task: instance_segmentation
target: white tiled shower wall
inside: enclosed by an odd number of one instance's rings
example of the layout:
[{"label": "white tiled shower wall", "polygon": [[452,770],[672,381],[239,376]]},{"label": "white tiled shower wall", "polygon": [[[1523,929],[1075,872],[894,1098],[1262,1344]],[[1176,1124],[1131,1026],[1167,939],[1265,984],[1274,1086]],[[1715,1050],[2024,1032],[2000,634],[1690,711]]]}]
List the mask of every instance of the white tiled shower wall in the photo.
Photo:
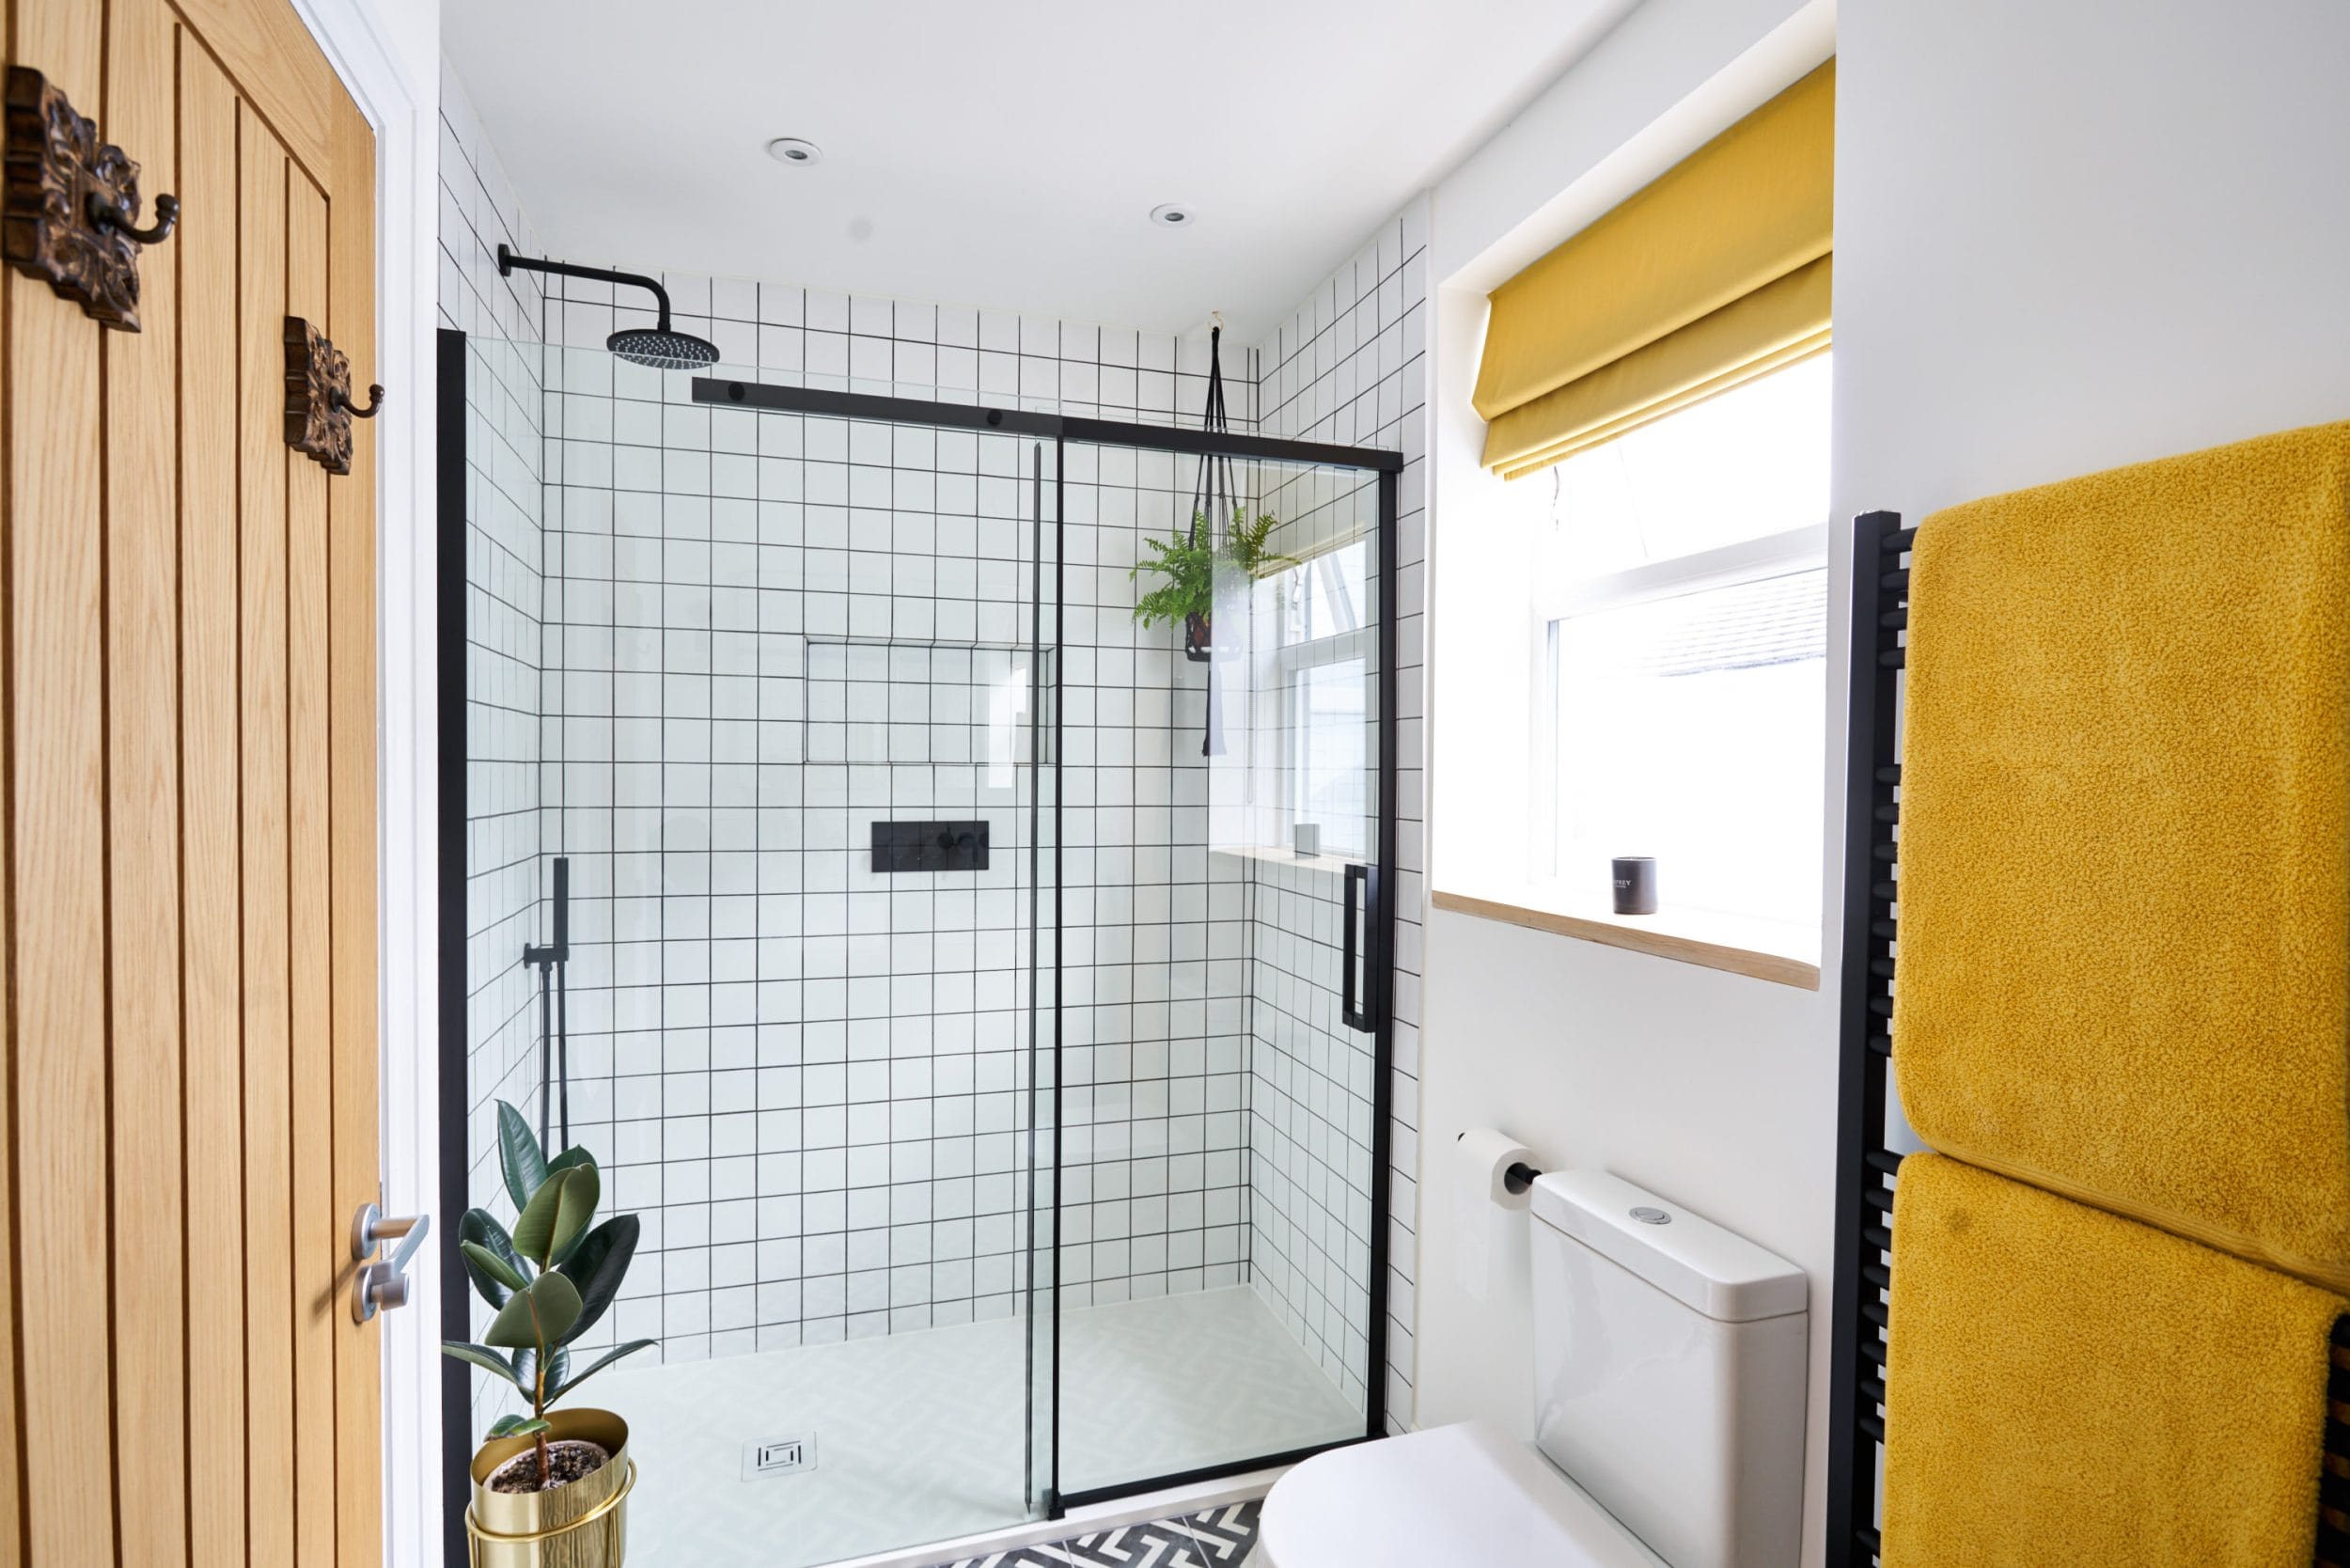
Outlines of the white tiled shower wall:
[{"label": "white tiled shower wall", "polygon": [[[1428,199],[1423,194],[1387,221],[1258,349],[1260,431],[1267,435],[1401,450],[1407,460],[1399,483],[1395,617],[1398,707],[1397,871],[1393,1004],[1387,1278],[1386,1405],[1390,1430],[1406,1430],[1413,1422],[1413,1290],[1417,1257],[1419,977],[1423,908],[1423,771],[1427,336],[1431,295],[1427,274]],[[1351,1393],[1353,1369],[1364,1365],[1361,1280],[1370,1266],[1370,1200],[1356,1174],[1371,1168],[1372,1037],[1346,1028],[1338,1017],[1340,871],[1326,860],[1314,869],[1261,863],[1256,909],[1252,1068],[1253,1286]],[[1276,494],[1277,513],[1325,532],[1364,512],[1362,493],[1332,489],[1318,474],[1314,507],[1302,510]]]},{"label": "white tiled shower wall", "polygon": [[[810,640],[1018,641],[986,618],[1025,600],[1018,445],[767,416],[731,429],[670,387],[564,384],[608,357],[560,352],[650,315],[614,307],[588,284],[540,307],[530,276],[496,277],[494,245],[539,249],[453,75],[444,75],[444,318],[475,334],[472,534],[499,592],[477,596],[474,777],[471,971],[476,975],[472,1147],[486,1152],[489,1102],[536,1096],[534,988],[519,948],[542,936],[545,858],[574,850],[573,1127],[615,1171],[614,1201],[645,1214],[647,1252],[605,1332],[658,1334],[682,1356],[1007,1310],[1024,1194],[1001,1167],[1025,1113],[1017,1068],[1026,1013],[996,981],[1025,959],[1025,869],[961,891],[954,878],[873,878],[857,850],[871,817],[991,816],[998,867],[1026,846],[1026,768],[1009,785],[951,764],[807,764],[801,681]],[[1368,1196],[1345,1179],[1369,1141],[1368,1040],[1336,1022],[1337,878],[1205,852],[1234,840],[1241,776],[1197,757],[1202,689],[1167,634],[1132,631],[1127,573],[1143,530],[1165,532],[1190,509],[1191,463],[1070,448],[1066,750],[1067,1300],[1108,1300],[1249,1278],[1336,1376],[1358,1361],[1365,1326],[1344,1283],[1368,1264]],[[1418,937],[1425,201],[1394,219],[1258,351],[1226,351],[1234,422],[1270,433],[1404,447],[1399,685],[1403,716],[1388,1374],[1391,1425],[1409,1423]],[[1120,330],[715,279],[668,276],[682,325],[771,379],[851,376],[870,389],[1189,423],[1204,397],[1204,346]],[[600,605],[571,623],[567,580],[612,582],[621,552],[635,552],[659,604],[630,628]],[[532,728],[519,683],[537,676],[547,720]],[[640,713],[620,699],[624,673],[658,702]],[[528,817],[539,818],[539,864],[523,851]]]},{"label": "white tiled shower wall", "polygon": [[[615,1312],[614,1332],[659,1336],[664,1356],[693,1356],[957,1322],[1013,1310],[1025,1247],[1028,738],[1009,711],[1026,697],[1027,598],[1036,588],[1034,443],[1007,436],[865,425],[691,404],[690,379],[614,362],[603,338],[639,314],[599,286],[566,280],[548,308],[568,346],[551,354],[544,850],[572,855],[575,905],[572,998],[573,1131],[607,1166],[615,1202],[646,1216],[644,1282]],[[1166,533],[1189,502],[1186,466],[1164,456],[1071,452],[1064,549],[1043,590],[1065,604],[1062,743],[1063,1300],[1077,1304],[1242,1281],[1246,1259],[1241,872],[1209,864],[1208,771],[1170,729],[1196,725],[1167,635],[1136,633],[1126,575],[1143,528]],[[1074,386],[1124,416],[1167,416],[1203,369],[1168,337],[759,285],[669,276],[682,327],[751,357],[739,373],[789,380],[809,363],[935,375],[944,395],[974,396],[973,378],[1065,405]],[[988,819],[993,858],[987,872],[876,876],[865,849],[870,821]],[[874,665],[854,682],[833,673],[849,658]]]},{"label": "white tiled shower wall", "polygon": [[493,152],[470,128],[472,112],[453,80],[445,85],[442,130],[441,321],[471,334],[467,367],[466,579],[468,821],[468,974],[474,980],[469,1031],[469,1147],[479,1152],[478,1176],[493,1171],[491,1120],[495,1098],[532,1102],[538,1084],[536,983],[520,963],[523,945],[539,940],[539,696],[543,582],[541,387],[536,340],[541,302],[528,278],[501,279],[483,260],[498,243],[535,243]]},{"label": "white tiled shower wall", "polygon": [[[539,699],[543,588],[542,472],[544,400],[536,345],[542,305],[533,279],[498,277],[493,255],[501,242],[527,250],[538,243],[455,76],[444,71],[441,115],[441,324],[469,333],[466,376],[465,578],[467,815],[466,966],[473,986],[468,1004],[467,1146],[474,1153],[469,1184],[477,1196],[496,1187],[494,1106],[502,1099],[531,1108],[540,1084],[536,977],[520,963],[523,946],[543,939],[540,924]],[[495,1385],[476,1380],[478,1419],[502,1409]]]}]

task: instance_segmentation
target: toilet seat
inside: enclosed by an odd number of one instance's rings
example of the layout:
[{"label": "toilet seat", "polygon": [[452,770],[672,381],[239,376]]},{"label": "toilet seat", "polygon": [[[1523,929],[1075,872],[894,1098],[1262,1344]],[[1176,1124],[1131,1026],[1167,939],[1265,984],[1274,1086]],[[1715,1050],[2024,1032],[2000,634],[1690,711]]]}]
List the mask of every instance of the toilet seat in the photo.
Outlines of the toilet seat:
[{"label": "toilet seat", "polygon": [[1344,1448],[1301,1462],[1273,1486],[1264,1505],[1252,1568],[1429,1568],[1440,1564],[1494,1564],[1497,1568],[1669,1568],[1539,1453],[1483,1422],[1470,1421]]}]

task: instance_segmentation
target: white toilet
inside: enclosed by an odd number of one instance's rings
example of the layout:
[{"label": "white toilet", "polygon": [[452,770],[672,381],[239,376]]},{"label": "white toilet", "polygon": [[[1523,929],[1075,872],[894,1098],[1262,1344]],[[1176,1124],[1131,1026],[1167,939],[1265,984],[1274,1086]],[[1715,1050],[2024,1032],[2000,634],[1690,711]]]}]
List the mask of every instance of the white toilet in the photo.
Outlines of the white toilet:
[{"label": "white toilet", "polygon": [[1270,1568],[1426,1568],[1453,1563],[1608,1568],[1791,1568],[1799,1554],[1807,1346],[1807,1277],[1782,1259],[1632,1184],[1600,1172],[1562,1171],[1536,1179],[1530,1201],[1537,1451],[1477,1421],[1340,1449],[1301,1463],[1274,1486],[1264,1506],[1255,1563]]}]

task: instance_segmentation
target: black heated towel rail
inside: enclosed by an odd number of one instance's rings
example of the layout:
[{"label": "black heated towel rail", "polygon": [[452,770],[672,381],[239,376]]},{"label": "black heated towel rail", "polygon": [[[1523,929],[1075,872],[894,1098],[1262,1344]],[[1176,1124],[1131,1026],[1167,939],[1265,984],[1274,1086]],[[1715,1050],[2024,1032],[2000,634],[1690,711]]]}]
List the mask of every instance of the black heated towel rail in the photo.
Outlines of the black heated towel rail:
[{"label": "black heated towel rail", "polygon": [[[1864,1568],[1880,1560],[1877,1477],[1885,1429],[1885,1385],[1892,1252],[1892,1196],[1903,1155],[1885,1147],[1898,921],[1898,835],[1902,781],[1897,707],[1905,666],[1910,579],[1907,561],[1918,529],[1902,527],[1899,513],[1877,511],[1856,518],[1849,598],[1850,660],[1840,1028],[1836,1267],[1832,1305],[1826,1568]],[[2350,1316],[2335,1324],[2314,1568],[2350,1568]]]}]

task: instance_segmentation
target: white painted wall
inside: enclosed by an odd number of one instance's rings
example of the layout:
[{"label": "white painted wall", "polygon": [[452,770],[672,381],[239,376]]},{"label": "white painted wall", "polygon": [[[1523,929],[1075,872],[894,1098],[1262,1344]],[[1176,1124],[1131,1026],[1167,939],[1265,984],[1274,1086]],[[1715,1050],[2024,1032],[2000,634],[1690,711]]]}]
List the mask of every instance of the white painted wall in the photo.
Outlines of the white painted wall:
[{"label": "white painted wall", "polygon": [[1844,18],[1839,112],[1835,499],[1840,515],[1884,506],[1917,514],[1980,494],[2350,415],[2350,103],[2340,84],[2350,52],[2350,9],[2331,0],[1972,0],[1965,7],[1853,4]]},{"label": "white painted wall", "polygon": [[[1976,0],[1963,7],[1850,0],[1836,24],[1839,84],[1836,515],[1888,507],[1916,515],[1977,494],[2350,414],[2350,111],[2333,80],[2350,51],[2350,11],[2325,0],[2252,0],[2221,8],[2177,0]],[[1820,1560],[1835,1071],[1833,949],[1819,996],[1437,912],[1428,933],[1418,1397],[1423,1425],[1475,1415],[1530,1430],[1524,1228],[1461,1222],[1445,1150],[1461,1127],[1490,1121],[1511,1128],[1552,1162],[1610,1168],[1756,1238],[1811,1272],[1815,1312],[1804,1560]],[[1445,886],[1461,792],[1490,770],[1471,744],[1491,722],[1465,656],[1471,635],[1494,644],[1491,577],[1480,604],[1475,557],[1508,547],[1487,532],[1465,400],[1483,316],[1476,294],[1543,245],[1510,236],[1500,195],[1532,183],[1474,162],[1438,190],[1434,246],[1440,267],[1436,384],[1433,772],[1434,883]],[[1768,40],[1737,44],[1742,0],[1653,0],[1625,25],[1679,19],[1693,53],[1736,44],[1750,66]],[[1724,79],[1700,57],[1676,59],[1661,33],[1640,50],[1659,114]],[[1680,114],[1683,151],[1737,117]],[[1841,724],[1831,724],[1829,843],[1840,817]],[[1840,717],[1845,635],[1836,626],[1825,699]],[[1605,45],[1553,90],[1575,91],[1608,57]],[[1637,84],[1591,82],[1585,107]]]}]

